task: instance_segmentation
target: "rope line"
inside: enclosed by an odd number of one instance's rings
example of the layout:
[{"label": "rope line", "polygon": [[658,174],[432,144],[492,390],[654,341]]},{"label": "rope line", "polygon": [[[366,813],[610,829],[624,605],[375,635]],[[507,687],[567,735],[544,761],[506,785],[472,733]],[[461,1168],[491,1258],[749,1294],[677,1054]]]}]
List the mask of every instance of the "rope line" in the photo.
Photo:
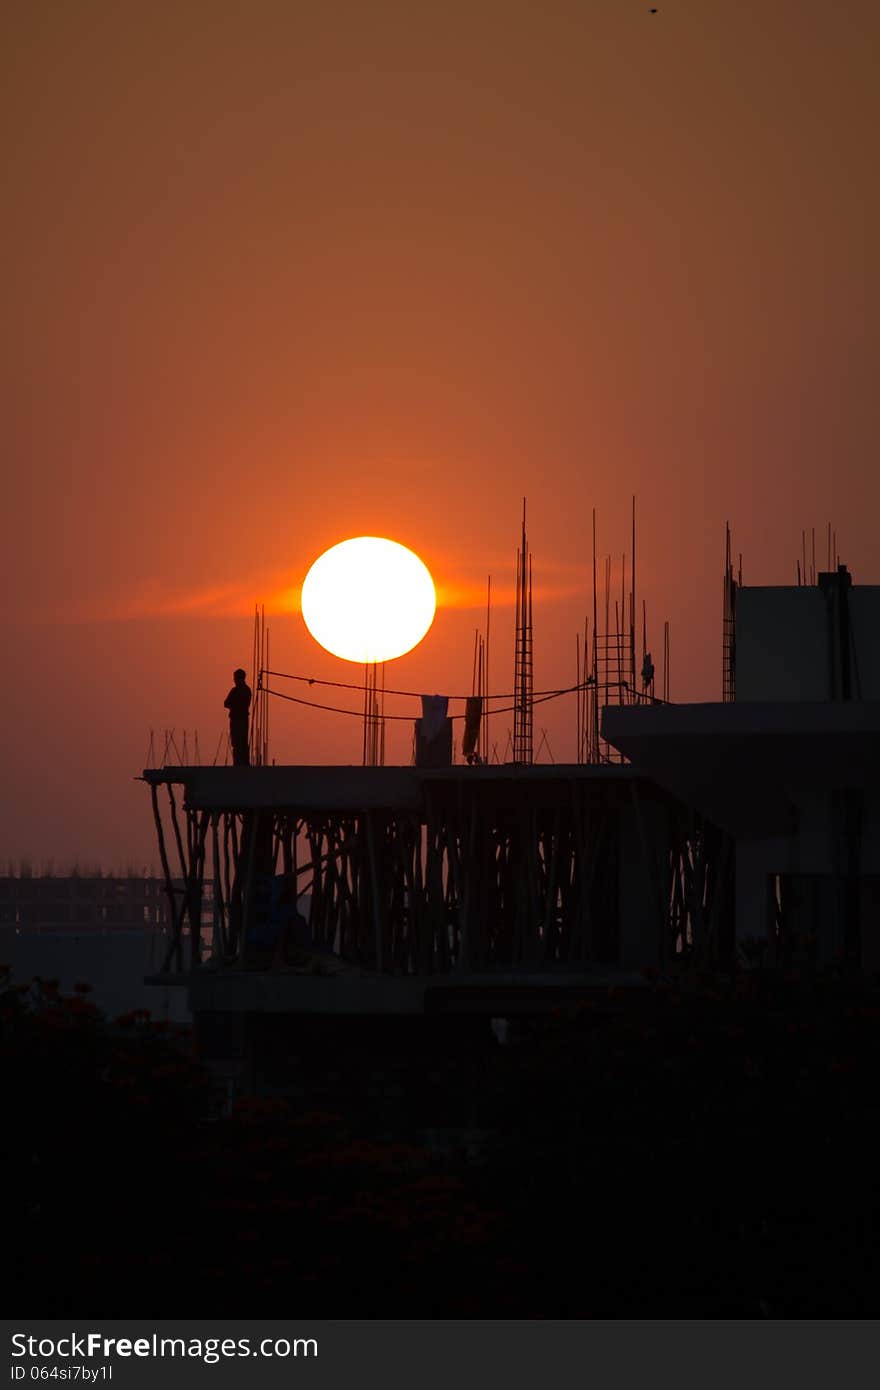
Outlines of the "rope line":
[{"label": "rope line", "polygon": [[[343,714],[363,719],[363,711],[346,709],[306,700],[266,687],[266,693],[281,699],[307,707],[335,713]],[[409,723],[413,722],[413,715],[395,715],[386,713],[375,717],[381,720],[390,720]],[[572,693],[569,691],[559,691],[534,699],[533,704],[542,704],[563,694]],[[516,706],[510,705],[492,711],[492,715],[512,712]],[[465,718],[464,713],[446,716],[451,720],[457,721]]]},{"label": "rope line", "polygon": [[[335,707],[320,703],[301,699],[270,688],[265,686],[265,693],[286,701],[312,708],[335,713],[348,715],[363,719],[363,711],[346,709],[339,707]],[[405,720],[409,721],[410,716],[390,715],[385,714],[382,718],[386,719]]]},{"label": "rope line", "polygon": [[[348,715],[362,719],[363,711],[336,707],[291,696],[265,686],[265,693],[289,702],[324,711]],[[571,693],[580,687],[574,686],[564,690],[549,692],[533,699],[532,705],[542,704],[565,694]],[[390,720],[410,723],[414,720],[412,715],[393,715],[388,713],[376,716],[381,720]],[[515,709],[514,704],[490,711],[493,715],[511,712]],[[465,718],[464,713],[446,716],[451,720],[457,721]],[[451,699],[466,697],[454,697],[447,697]]]},{"label": "rope line", "polygon": [[[264,693],[289,702],[307,707],[363,719],[363,710],[346,709],[295,697],[273,689],[267,686]],[[582,684],[559,690],[542,693],[532,699],[532,705],[541,705],[559,697],[587,688]],[[413,715],[400,715],[384,714],[376,717],[385,720],[412,723]],[[511,712],[517,707],[511,705],[490,711],[493,715]],[[460,720],[465,718],[464,713],[448,716],[452,720]],[[637,699],[652,700],[648,695],[641,696],[635,691]],[[617,688],[629,688],[627,682],[619,682]],[[470,697],[450,696],[449,699],[462,699]],[[389,692],[384,693],[408,694],[410,692]],[[665,703],[655,698],[651,703]],[[343,688],[360,689],[356,685]],[[339,684],[330,682],[324,684]]]},{"label": "rope line", "polygon": [[[260,676],[272,676],[302,683],[356,691],[363,693],[364,683],[344,683],[266,669],[260,672]],[[590,687],[595,684],[594,678],[590,677],[584,682],[569,687],[535,692],[534,699],[538,700],[547,697],[570,693],[576,690]],[[431,692],[421,691],[397,690],[385,687],[385,695],[395,695],[419,699]],[[515,692],[501,694],[485,695],[483,700],[511,700],[515,698]],[[465,700],[472,697],[469,695],[446,695],[448,700]],[[499,713],[503,711],[493,709],[492,713]]]}]

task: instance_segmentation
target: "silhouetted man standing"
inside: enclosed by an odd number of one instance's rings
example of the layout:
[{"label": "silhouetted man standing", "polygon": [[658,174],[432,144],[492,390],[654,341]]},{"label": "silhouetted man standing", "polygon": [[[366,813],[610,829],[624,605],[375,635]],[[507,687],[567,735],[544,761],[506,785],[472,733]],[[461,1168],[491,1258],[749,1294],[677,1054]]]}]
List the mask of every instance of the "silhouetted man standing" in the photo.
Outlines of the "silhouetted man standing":
[{"label": "silhouetted man standing", "polygon": [[223,704],[229,710],[230,736],[233,758],[233,765],[249,765],[248,728],[249,711],[251,700],[251,690],[245,682],[246,670],[239,668],[233,672],[234,684]]}]

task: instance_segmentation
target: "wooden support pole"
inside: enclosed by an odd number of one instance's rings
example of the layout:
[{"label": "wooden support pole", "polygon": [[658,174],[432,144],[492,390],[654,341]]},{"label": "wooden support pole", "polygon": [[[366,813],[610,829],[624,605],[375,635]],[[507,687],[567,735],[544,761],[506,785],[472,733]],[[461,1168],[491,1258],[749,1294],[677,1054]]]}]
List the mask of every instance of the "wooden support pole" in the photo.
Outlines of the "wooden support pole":
[{"label": "wooden support pole", "polygon": [[376,969],[381,972],[384,966],[383,917],[380,895],[379,867],[376,846],[375,830],[372,811],[368,810],[364,813],[370,869],[371,897],[373,920]]},{"label": "wooden support pole", "polygon": [[151,798],[160,856],[171,915],[172,937],[165,955],[162,966],[163,974],[168,968],[174,958],[176,961],[177,968],[180,969],[180,937],[181,927],[175,897],[175,893],[168,860],[164,833],[158,801],[158,787],[151,783]]},{"label": "wooden support pole", "polygon": [[219,828],[220,812],[214,812],[211,817],[212,846],[213,900],[213,928],[212,955],[215,962],[222,961],[226,953],[226,933],[225,904],[223,891]]}]

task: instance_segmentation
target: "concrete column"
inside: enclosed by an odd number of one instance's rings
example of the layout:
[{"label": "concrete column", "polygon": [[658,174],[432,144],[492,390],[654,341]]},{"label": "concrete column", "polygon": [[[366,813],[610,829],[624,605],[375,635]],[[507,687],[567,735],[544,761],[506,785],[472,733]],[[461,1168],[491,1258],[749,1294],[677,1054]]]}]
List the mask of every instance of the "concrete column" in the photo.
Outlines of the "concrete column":
[{"label": "concrete column", "polygon": [[[654,860],[646,861],[645,845],[650,856],[656,851],[657,837],[662,832],[656,807],[641,799],[638,812],[632,805],[621,808],[618,824],[619,844],[619,960],[622,968],[632,970],[658,966],[661,958],[661,935],[663,928],[660,916],[660,903]],[[638,820],[639,813],[644,820],[641,831]]]}]

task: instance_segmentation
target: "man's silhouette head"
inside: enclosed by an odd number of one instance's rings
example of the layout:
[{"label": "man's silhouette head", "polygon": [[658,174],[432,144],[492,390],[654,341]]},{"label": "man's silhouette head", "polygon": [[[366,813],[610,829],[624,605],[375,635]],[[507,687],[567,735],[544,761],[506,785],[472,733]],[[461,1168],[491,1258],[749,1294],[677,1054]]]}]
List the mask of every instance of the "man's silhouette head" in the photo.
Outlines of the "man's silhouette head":
[{"label": "man's silhouette head", "polygon": [[239,684],[244,682],[246,674],[245,670],[242,668],[237,668],[233,673],[234,681]]}]

